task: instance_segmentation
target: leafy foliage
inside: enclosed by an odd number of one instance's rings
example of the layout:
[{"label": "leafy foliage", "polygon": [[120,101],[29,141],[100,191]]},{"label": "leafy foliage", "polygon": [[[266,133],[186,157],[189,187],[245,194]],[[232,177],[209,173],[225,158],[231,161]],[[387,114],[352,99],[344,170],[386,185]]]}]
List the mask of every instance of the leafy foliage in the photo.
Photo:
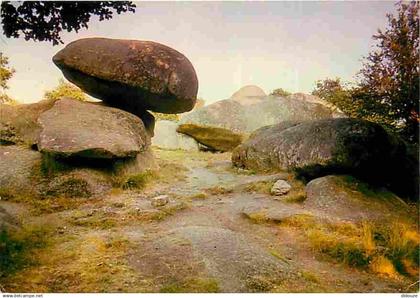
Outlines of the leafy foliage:
[{"label": "leafy foliage", "polygon": [[0,52],[0,87],[3,89],[8,89],[7,83],[8,81],[13,75],[15,71],[14,69],[9,66],[9,64],[8,57],[4,56],[2,52]]},{"label": "leafy foliage", "polygon": [[8,57],[4,56],[2,52],[0,52],[0,100],[0,104],[5,103],[12,104],[16,102],[4,92],[6,91],[4,90],[8,89],[8,82],[12,77],[15,71],[14,69],[9,66],[9,64]]},{"label": "leafy foliage", "polygon": [[115,10],[119,15],[123,12],[134,12],[136,5],[129,1],[25,1],[19,2],[3,1],[1,4],[1,16],[4,34],[8,37],[18,38],[23,33],[25,40],[44,41],[52,42],[53,45],[57,45],[62,42],[60,35],[63,30],[69,32],[73,31],[77,32],[82,28],[88,28],[88,23],[92,15],[98,15],[100,21],[111,19]]},{"label": "leafy foliage", "polygon": [[279,89],[274,89],[270,94],[270,95],[284,97],[291,95],[291,93],[281,88],[277,88]]},{"label": "leafy foliage", "polygon": [[72,84],[66,82],[62,79],[59,80],[59,85],[54,89],[50,91],[45,92],[44,97],[45,99],[52,100],[57,100],[61,98],[62,97],[70,97],[77,100],[86,101],[87,97],[85,93],[79,88]]},{"label": "leafy foliage", "polygon": [[351,117],[358,117],[358,111],[352,98],[350,88],[348,83],[343,83],[340,78],[331,79],[327,77],[326,79],[317,81],[315,89],[312,91],[312,95],[317,96],[322,99],[332,104],[347,115]]},{"label": "leafy foliage", "polygon": [[377,43],[376,48],[364,60],[363,66],[359,73],[357,85],[352,87],[347,83],[342,83],[339,78],[317,81],[315,90],[311,93],[333,104],[350,117],[360,118],[379,123],[401,134],[405,139],[414,143],[418,143],[419,110],[419,20],[418,12],[420,3],[413,1],[409,3],[398,2],[398,15],[387,14],[388,26],[385,31],[380,30],[372,37]]},{"label": "leafy foliage", "polygon": [[387,122],[400,129],[407,138],[411,140],[417,139],[419,119],[419,17],[419,1],[413,1],[409,3],[398,2],[397,16],[388,13],[388,26],[384,31],[380,30],[372,37],[377,43],[377,47],[365,59],[362,70],[360,72],[358,89],[353,92],[353,98],[364,106],[367,115],[379,115]]}]

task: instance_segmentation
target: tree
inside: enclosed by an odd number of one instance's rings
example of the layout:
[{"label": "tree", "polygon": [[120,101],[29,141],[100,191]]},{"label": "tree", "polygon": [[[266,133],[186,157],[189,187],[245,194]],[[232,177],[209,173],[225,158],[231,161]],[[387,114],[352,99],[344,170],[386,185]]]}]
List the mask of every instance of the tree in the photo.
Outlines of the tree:
[{"label": "tree", "polygon": [[9,88],[8,86],[8,82],[12,77],[15,71],[14,69],[9,66],[9,64],[8,57],[4,56],[2,52],[0,52],[0,103],[14,103],[16,102],[5,93],[5,90]]},{"label": "tree", "polygon": [[23,33],[25,40],[44,41],[52,42],[54,46],[62,42],[60,35],[63,30],[69,32],[73,31],[77,32],[82,28],[88,28],[88,23],[92,15],[98,15],[100,21],[111,19],[115,10],[119,15],[123,12],[134,12],[136,5],[129,1],[25,1],[19,2],[3,1],[1,4],[1,15],[3,30],[6,37],[18,38]]},{"label": "tree", "polygon": [[358,88],[353,90],[352,95],[355,102],[363,106],[362,116],[380,117],[381,121],[392,126],[410,141],[418,142],[419,110],[419,12],[419,2],[413,1],[408,3],[397,2],[397,15],[387,14],[388,26],[384,31],[380,30],[372,37],[377,43],[376,48],[364,60],[363,66],[359,74]]},{"label": "tree", "polygon": [[57,100],[63,97],[70,97],[74,99],[85,101],[88,99],[87,96],[81,89],[70,83],[65,82],[62,78],[59,81],[59,85],[54,89],[50,91],[45,92],[44,97],[45,99],[52,100]]},{"label": "tree", "polygon": [[355,104],[352,97],[350,85],[349,83],[343,83],[340,78],[331,79],[327,77],[326,79],[317,81],[315,89],[313,90],[311,94],[320,98],[331,104],[337,108],[348,116],[353,117],[358,117],[358,110],[360,107]]},{"label": "tree", "polygon": [[380,30],[372,37],[377,42],[376,47],[363,61],[363,65],[358,75],[356,86],[351,86],[347,83],[342,83],[339,78],[335,79],[327,79],[317,82],[315,90],[311,93],[333,104],[350,117],[360,118],[379,123],[399,133],[407,140],[414,143],[418,143],[419,112],[419,20],[418,12],[420,3],[414,1],[409,3],[398,2],[397,16],[388,13],[388,26],[385,31]]},{"label": "tree", "polygon": [[279,89],[274,89],[270,94],[270,95],[284,97],[291,95],[291,93],[281,88],[277,88]]}]

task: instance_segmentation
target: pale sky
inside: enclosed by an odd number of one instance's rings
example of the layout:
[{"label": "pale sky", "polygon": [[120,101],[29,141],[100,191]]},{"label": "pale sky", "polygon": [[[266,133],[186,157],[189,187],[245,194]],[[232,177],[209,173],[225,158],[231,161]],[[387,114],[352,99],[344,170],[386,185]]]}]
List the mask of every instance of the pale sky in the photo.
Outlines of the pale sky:
[{"label": "pale sky", "polygon": [[127,13],[115,16],[111,20],[100,22],[95,18],[89,24],[89,29],[63,35],[64,45],[54,46],[45,42],[26,41],[22,38],[11,40],[0,34],[1,51],[5,53],[16,72],[10,83],[9,95],[24,103],[35,102],[41,99],[45,91],[54,88],[62,76],[61,72],[51,61],[52,56],[70,42],[79,38],[90,37],[102,37],[145,40],[150,40],[165,44],[183,53],[193,64],[199,80],[199,96],[205,99],[207,103],[228,98],[240,87],[250,84],[258,85],[268,93],[272,90],[280,87],[292,92],[310,92],[314,87],[314,82],[319,79],[339,77],[350,81],[361,67],[361,57],[366,55],[374,44],[371,37],[380,28],[384,28],[386,24],[386,13],[395,11],[394,1],[346,2],[314,2],[280,1],[278,2],[137,2],[136,13]]}]

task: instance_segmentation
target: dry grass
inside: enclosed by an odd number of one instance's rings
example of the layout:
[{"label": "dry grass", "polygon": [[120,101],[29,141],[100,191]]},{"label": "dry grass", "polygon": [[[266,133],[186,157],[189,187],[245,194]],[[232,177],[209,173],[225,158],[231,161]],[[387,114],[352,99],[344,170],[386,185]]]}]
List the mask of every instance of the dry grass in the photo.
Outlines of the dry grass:
[{"label": "dry grass", "polygon": [[208,198],[208,194],[204,193],[198,193],[187,197],[186,199],[187,201],[196,200],[203,200]]},{"label": "dry grass", "polygon": [[100,210],[93,211],[75,211],[70,220],[70,224],[81,227],[86,227],[96,229],[109,229],[117,226],[119,222],[119,218],[116,217],[115,214],[111,214]]},{"label": "dry grass", "polygon": [[210,195],[219,195],[231,193],[233,192],[233,189],[220,186],[215,186],[210,188],[204,189],[204,192]]},{"label": "dry grass", "polygon": [[2,200],[18,203],[24,204],[30,208],[31,214],[36,215],[46,214],[76,209],[87,202],[92,202],[93,199],[77,198],[68,198],[62,197],[50,198],[41,198],[28,194],[20,194],[20,195],[5,197],[1,196]]},{"label": "dry grass", "polygon": [[257,212],[249,213],[245,214],[247,218],[251,220],[251,222],[258,224],[266,223],[270,221],[269,220],[265,212],[261,211],[262,212]]},{"label": "dry grass", "polygon": [[361,224],[339,223],[324,223],[316,222],[314,218],[310,216],[298,216],[287,219],[283,224],[292,227],[296,227],[303,230],[307,237],[314,251],[337,261],[342,262],[350,266],[369,269],[374,272],[397,278],[398,274],[415,277],[419,274],[420,238],[417,228],[404,223],[393,223],[388,225],[381,223],[374,224],[365,222]]},{"label": "dry grass", "polygon": [[130,219],[135,221],[146,222],[157,221],[161,221],[168,217],[169,216],[173,215],[177,212],[189,208],[189,204],[183,202],[178,204],[167,206],[162,207],[157,210],[142,210],[129,212],[131,213],[126,216]]},{"label": "dry grass", "polygon": [[245,184],[245,188],[244,188],[246,192],[257,193],[270,194],[271,189],[274,183],[274,181],[260,181],[256,182],[253,182],[246,185]]},{"label": "dry grass", "polygon": [[[127,262],[125,257],[130,247],[127,240],[116,235],[103,236],[99,234],[80,234],[69,239],[55,239],[55,245],[39,251],[36,256],[41,266],[27,268],[22,272],[13,276],[7,280],[8,290],[22,292],[117,292],[121,291],[126,292],[134,291],[139,292],[144,291],[144,282],[138,278],[133,268],[131,268]],[[60,250],[60,253],[52,253]]]}]

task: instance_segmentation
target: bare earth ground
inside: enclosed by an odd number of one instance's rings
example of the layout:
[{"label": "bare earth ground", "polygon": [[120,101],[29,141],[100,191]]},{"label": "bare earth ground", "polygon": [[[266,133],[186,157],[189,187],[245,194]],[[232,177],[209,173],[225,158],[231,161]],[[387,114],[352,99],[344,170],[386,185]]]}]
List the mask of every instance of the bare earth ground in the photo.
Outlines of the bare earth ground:
[{"label": "bare earth ground", "polygon": [[[279,178],[288,179],[296,189],[301,190],[303,186],[286,173],[273,175],[261,175],[232,169],[230,162],[230,153],[216,154],[201,152],[167,151],[154,148],[160,166],[159,177],[141,190],[125,190],[115,189],[110,195],[93,199],[81,199],[57,200],[42,211],[31,205],[0,201],[0,205],[23,220],[25,226],[40,226],[47,237],[45,245],[31,251],[24,266],[0,279],[0,285],[3,290],[13,292],[411,292],[417,289],[416,279],[398,274],[386,275],[355,267],[324,256],[312,247],[303,225],[289,223],[285,224],[283,219],[299,214],[311,214],[316,217],[316,210],[304,210],[297,199],[277,200],[267,192],[267,185]],[[153,207],[150,200],[159,195],[168,195],[170,203],[161,207]]]}]

